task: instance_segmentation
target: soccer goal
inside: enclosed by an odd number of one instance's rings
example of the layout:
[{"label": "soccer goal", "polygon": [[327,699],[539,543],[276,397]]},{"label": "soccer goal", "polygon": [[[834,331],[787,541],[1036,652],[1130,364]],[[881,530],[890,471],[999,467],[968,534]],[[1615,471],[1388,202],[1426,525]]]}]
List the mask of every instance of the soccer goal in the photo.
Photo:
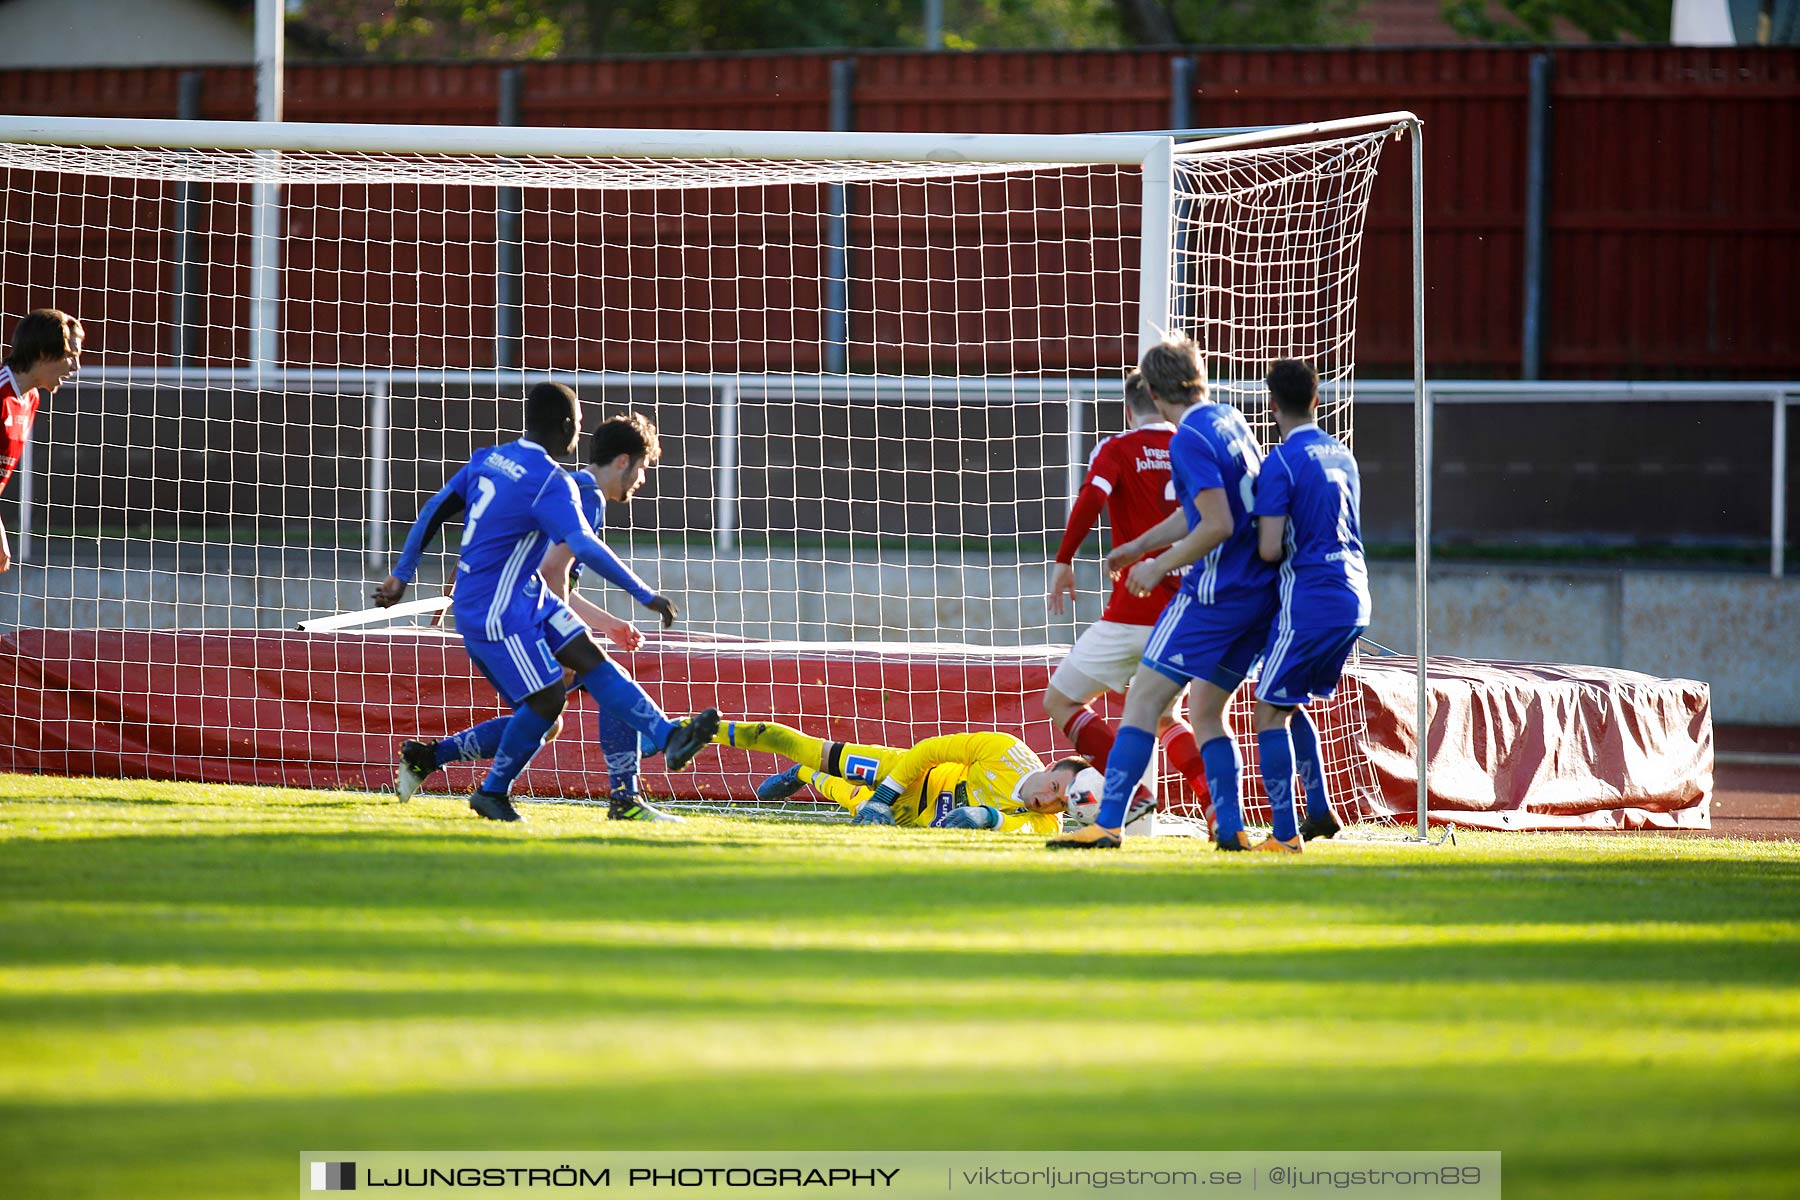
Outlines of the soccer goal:
[{"label": "soccer goal", "polygon": [[[1097,544],[1081,563],[1082,604],[1058,620],[1044,606],[1048,564],[1094,440],[1121,429],[1120,381],[1143,347],[1175,329],[1200,341],[1216,388],[1273,437],[1259,382],[1270,360],[1295,355],[1318,366],[1331,432],[1353,441],[1358,261],[1383,147],[1412,132],[1417,191],[1417,119],[1401,114],[1220,136],[726,133],[0,118],[0,311],[56,306],[81,317],[89,334],[80,377],[49,402],[5,513],[17,563],[0,600],[0,703],[10,702],[13,768],[375,788],[389,779],[398,737],[447,733],[499,710],[434,612],[399,621],[298,623],[362,609],[420,505],[477,447],[518,434],[523,392],[550,377],[582,394],[588,423],[633,408],[660,427],[664,457],[636,501],[609,514],[606,538],[683,610],[682,626],[624,657],[667,708],[783,718],[833,738],[899,744],[962,728],[1017,728],[1046,756],[1061,748],[1037,701],[1051,668],[1105,600]],[[585,700],[523,782],[537,795],[602,795],[604,771]],[[1353,688],[1320,721],[1349,816],[1391,815],[1357,749],[1367,721]],[[649,786],[698,804],[739,807],[773,764],[726,752]],[[431,555],[412,596],[433,596],[454,558]],[[615,594],[604,601],[619,616],[646,616]]]}]

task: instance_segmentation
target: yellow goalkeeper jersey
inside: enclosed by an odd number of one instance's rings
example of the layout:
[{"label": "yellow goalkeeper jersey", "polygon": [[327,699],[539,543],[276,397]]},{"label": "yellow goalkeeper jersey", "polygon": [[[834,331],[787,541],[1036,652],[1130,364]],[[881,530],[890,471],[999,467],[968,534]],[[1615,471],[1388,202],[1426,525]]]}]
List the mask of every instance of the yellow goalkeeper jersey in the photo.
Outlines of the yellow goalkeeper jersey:
[{"label": "yellow goalkeeper jersey", "polygon": [[[937,810],[946,794],[970,806],[991,806],[1000,812],[1002,832],[1023,829],[1055,834],[1061,822],[1056,814],[1036,813],[1024,808],[1017,794],[1024,777],[1046,766],[1018,737],[996,731],[942,735],[924,740],[905,751],[889,751],[882,755],[876,779],[892,779],[903,786],[903,801],[895,805],[896,824],[931,825],[939,814]],[[911,813],[904,813],[905,801],[914,801],[917,806]]]}]

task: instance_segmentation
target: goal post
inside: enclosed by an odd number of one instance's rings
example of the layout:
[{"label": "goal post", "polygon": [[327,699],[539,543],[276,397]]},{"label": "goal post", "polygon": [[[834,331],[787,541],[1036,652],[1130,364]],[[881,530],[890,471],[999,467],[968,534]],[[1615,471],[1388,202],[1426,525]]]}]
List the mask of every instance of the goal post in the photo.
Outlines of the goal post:
[{"label": "goal post", "polygon": [[[1185,235],[1221,239],[1193,256],[1196,281],[1173,280],[1174,321],[1192,326],[1210,360],[1251,366],[1285,356],[1311,361],[1321,380],[1320,425],[1354,448],[1355,316],[1362,236],[1376,160],[1390,136],[1410,141],[1410,285],[1414,413],[1414,494],[1416,709],[1414,813],[1418,840],[1428,836],[1428,584],[1430,553],[1431,414],[1424,373],[1423,176],[1422,122],[1410,111],[1198,138],[1178,152],[1174,196],[1191,210],[1174,224],[1171,258],[1181,261]],[[1339,697],[1332,705],[1350,709],[1347,729],[1328,759],[1356,762],[1354,748],[1341,740],[1367,734],[1359,697]],[[1289,304],[1270,306],[1258,290],[1258,268],[1279,280]],[[1271,417],[1256,418],[1253,404],[1244,407],[1265,445],[1278,435]],[[1226,388],[1254,397],[1258,382],[1255,370]],[[1307,312],[1306,296],[1316,297],[1329,312]],[[1219,188],[1212,178],[1235,170],[1240,177]],[[1240,695],[1237,729],[1249,717]],[[1220,353],[1221,337],[1238,351]],[[1371,788],[1372,780],[1356,779],[1352,787]]]},{"label": "goal post", "polygon": [[[1120,430],[1119,382],[1143,349],[1172,329],[1192,330],[1224,395],[1242,402],[1273,357],[1312,357],[1337,395],[1333,432],[1352,434],[1356,284],[1364,215],[1383,140],[1419,127],[1405,113],[1224,136],[895,134],[325,125],[0,116],[0,312],[55,305],[81,317],[90,333],[81,374],[41,417],[30,475],[30,554],[0,604],[0,629],[291,631],[297,621],[356,610],[420,504],[477,446],[516,435],[524,390],[552,377],[581,391],[589,424],[631,407],[661,428],[666,455],[643,496],[609,515],[609,540],[684,609],[683,639],[653,635],[639,665],[660,678],[670,710],[700,706],[710,670],[743,715],[790,715],[835,737],[920,737],[985,718],[1018,723],[1046,752],[1059,746],[1035,699],[1064,645],[1100,612],[1098,555],[1084,556],[1076,614],[1053,621],[1042,602],[1072,483],[1096,438]],[[378,780],[391,763],[391,735],[480,710],[481,699],[447,710],[409,688],[392,713],[345,712],[371,725],[339,762],[278,771],[284,781]],[[267,675],[283,693],[322,701],[259,709],[244,741],[259,764],[342,688],[289,659]],[[596,771],[585,713],[525,780],[534,791],[579,793]],[[509,195],[524,313],[519,363],[496,360]],[[719,799],[745,797],[749,765],[734,760],[667,783]],[[386,625],[313,634],[433,649],[444,633]],[[126,669],[116,677],[146,712],[169,700],[170,676]],[[825,282],[845,276],[848,298],[831,321]],[[450,558],[435,553],[415,594],[442,580]],[[762,646],[811,647],[775,669]]]}]

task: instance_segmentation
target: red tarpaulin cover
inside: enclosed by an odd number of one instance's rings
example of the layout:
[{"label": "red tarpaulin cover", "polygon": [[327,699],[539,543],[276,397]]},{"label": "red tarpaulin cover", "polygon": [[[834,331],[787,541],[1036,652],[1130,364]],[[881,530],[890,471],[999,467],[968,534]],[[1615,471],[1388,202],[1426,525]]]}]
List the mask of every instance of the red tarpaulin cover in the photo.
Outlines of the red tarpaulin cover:
[{"label": "red tarpaulin cover", "polygon": [[[388,634],[219,631],[21,630],[0,638],[0,770],[374,790],[390,785],[398,740],[453,732],[503,711],[451,634],[415,630]],[[1707,685],[1610,669],[1433,658],[1430,782],[1433,817],[1466,825],[1508,829],[1707,827],[1712,786],[1712,735]],[[673,716],[713,704],[729,717],[775,717],[823,737],[901,746],[936,733],[979,728],[1016,729],[1046,761],[1067,752],[1038,706],[1056,656],[1029,652],[896,650],[663,635],[619,659]],[[1337,797],[1352,816],[1386,813],[1408,821],[1415,810],[1416,683],[1410,658],[1380,658],[1352,664],[1339,698],[1318,715],[1329,756],[1360,756],[1362,762],[1328,764],[1335,774],[1369,782],[1373,794]],[[536,759],[522,786],[538,795],[605,795],[605,767],[595,739],[591,700],[571,702],[567,731]],[[652,793],[722,799],[747,796],[753,780],[779,767],[773,758],[720,749],[682,775],[645,774]],[[1360,702],[1367,715],[1367,736],[1349,743],[1332,735]],[[451,768],[443,786],[466,791],[479,778],[474,768]],[[1250,762],[1255,742],[1241,710],[1233,725]],[[1253,817],[1262,791],[1249,770],[1244,797]]]},{"label": "red tarpaulin cover", "polygon": [[[1699,681],[1662,679],[1613,668],[1434,657],[1429,660],[1431,711],[1428,775],[1432,816],[1453,824],[1498,829],[1710,828],[1714,749],[1709,686]],[[1416,812],[1417,685],[1413,658],[1362,659],[1348,682],[1364,691],[1369,730],[1363,745],[1386,803],[1401,813]]]}]

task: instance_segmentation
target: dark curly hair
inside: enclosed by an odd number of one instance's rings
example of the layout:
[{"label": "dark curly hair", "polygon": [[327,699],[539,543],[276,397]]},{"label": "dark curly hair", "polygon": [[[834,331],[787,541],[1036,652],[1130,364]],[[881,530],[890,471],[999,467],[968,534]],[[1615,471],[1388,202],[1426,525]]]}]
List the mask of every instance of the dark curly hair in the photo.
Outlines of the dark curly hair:
[{"label": "dark curly hair", "polygon": [[657,429],[649,419],[641,414],[634,412],[605,419],[593,432],[589,458],[592,465],[601,466],[611,462],[622,454],[634,460],[643,459],[646,466],[653,465],[661,458],[661,448]]}]

